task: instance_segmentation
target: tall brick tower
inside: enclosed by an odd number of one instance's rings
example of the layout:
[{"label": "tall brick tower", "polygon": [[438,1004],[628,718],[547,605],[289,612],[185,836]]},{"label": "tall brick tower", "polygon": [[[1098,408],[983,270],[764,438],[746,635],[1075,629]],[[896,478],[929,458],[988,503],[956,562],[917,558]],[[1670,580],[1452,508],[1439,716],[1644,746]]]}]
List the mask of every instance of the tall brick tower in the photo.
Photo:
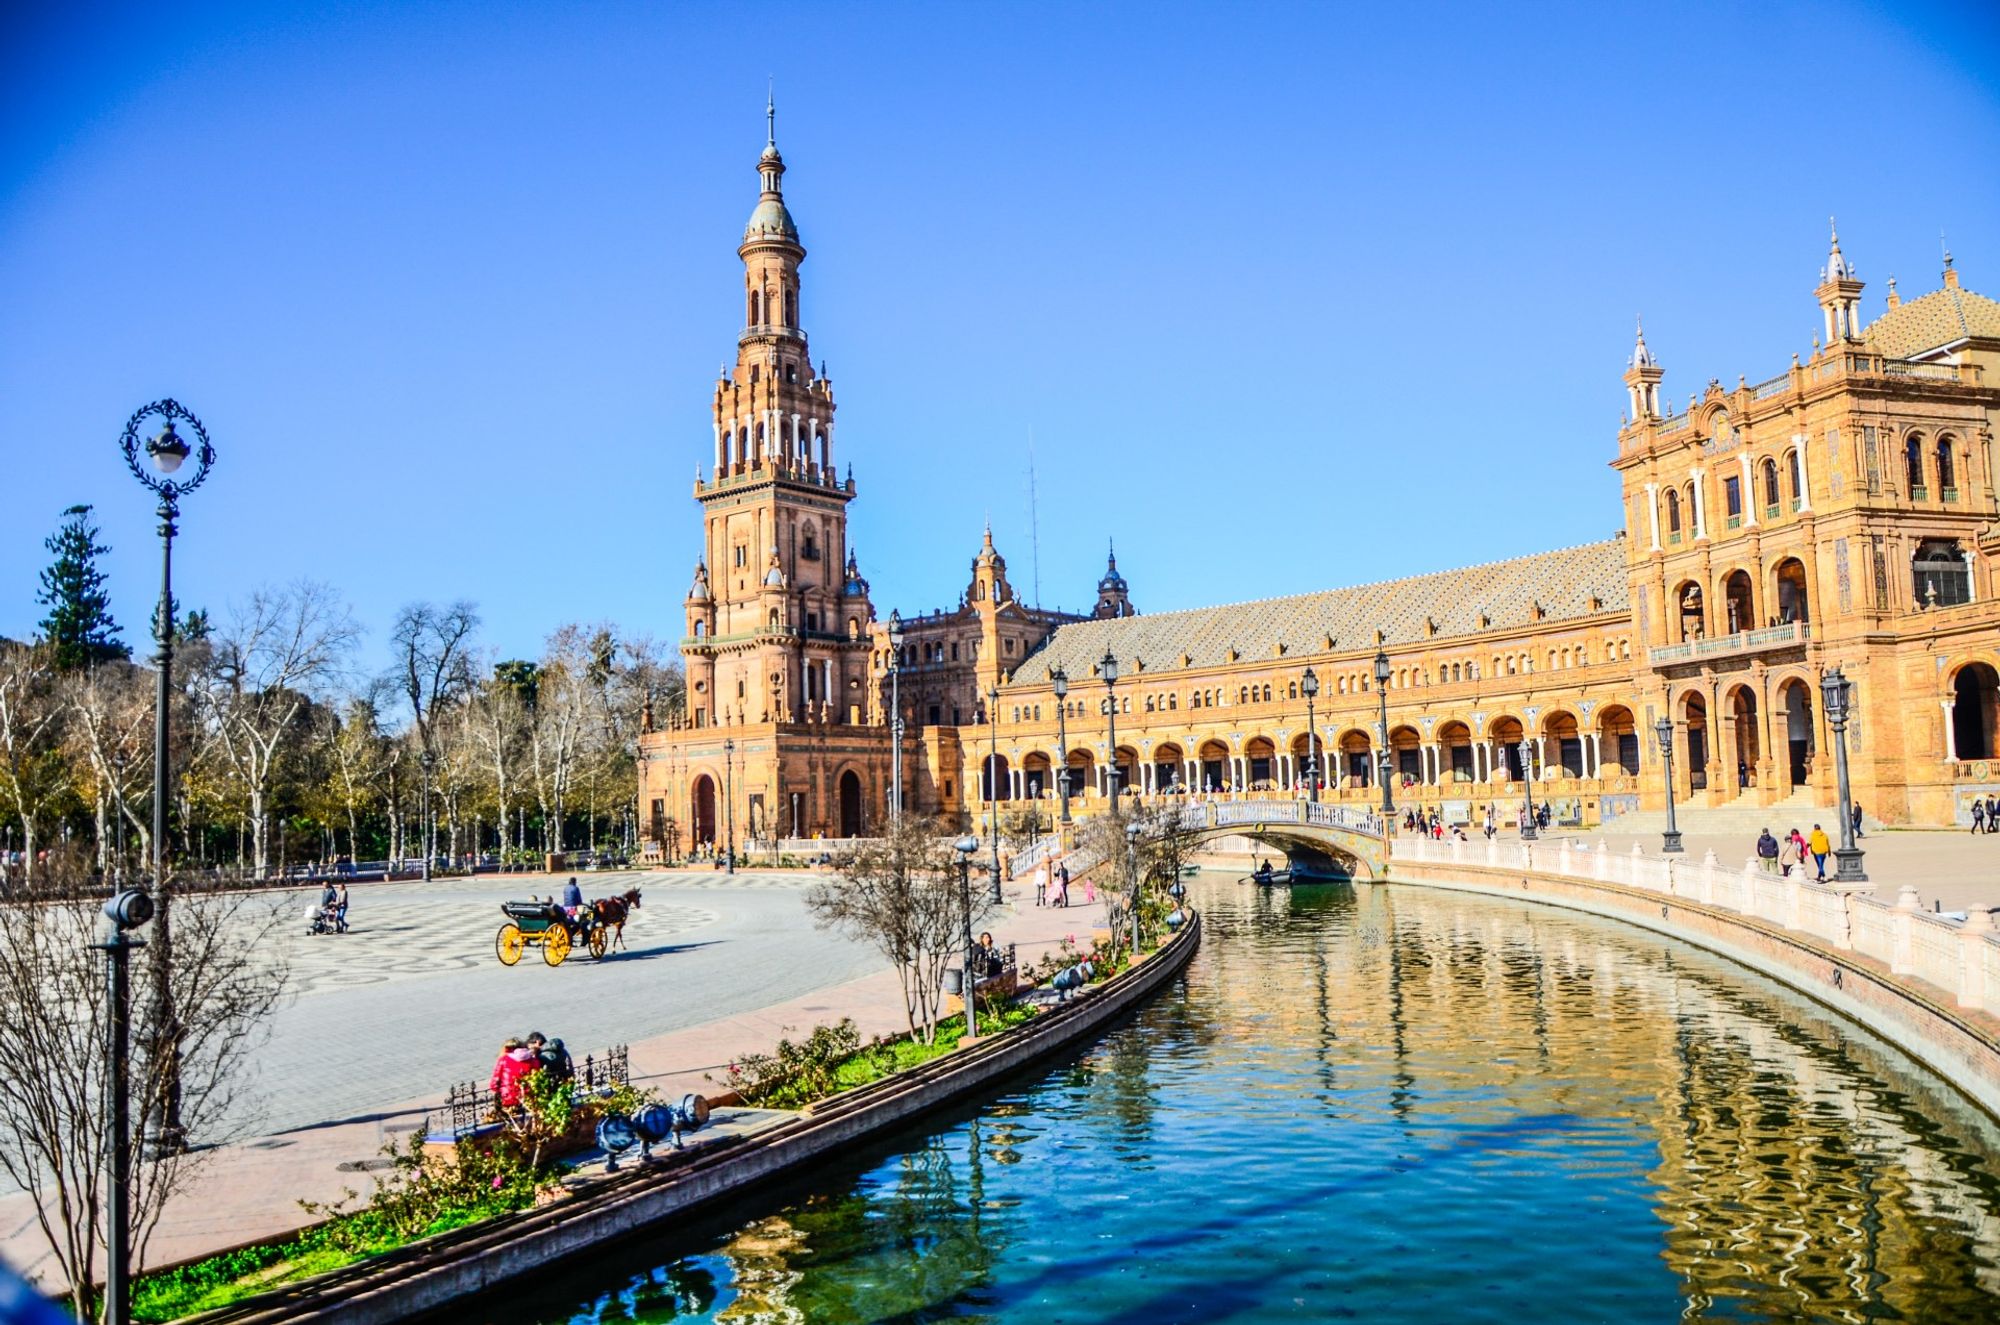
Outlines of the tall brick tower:
[{"label": "tall brick tower", "polygon": [[814,373],[800,316],[799,268],[806,254],[781,192],[785,165],[775,142],[775,109],[767,107],[771,133],[757,164],[762,189],[738,251],[745,268],[745,320],[733,369],[720,376],[713,395],[714,469],[711,477],[696,476],[695,495],[704,510],[704,552],[686,603],[686,656],[691,720],[700,726],[795,721],[858,721],[867,708],[869,606],[865,582],[847,572],[846,508],[855,487],[837,476],[832,448],[835,406],[830,379]]}]

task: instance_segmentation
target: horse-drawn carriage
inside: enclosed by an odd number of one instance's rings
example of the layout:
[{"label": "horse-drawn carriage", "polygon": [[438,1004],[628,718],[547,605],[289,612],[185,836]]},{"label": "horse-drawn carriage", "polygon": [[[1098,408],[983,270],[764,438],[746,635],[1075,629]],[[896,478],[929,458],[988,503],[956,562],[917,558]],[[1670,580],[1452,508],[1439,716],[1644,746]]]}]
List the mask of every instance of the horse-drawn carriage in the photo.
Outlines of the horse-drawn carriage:
[{"label": "horse-drawn carriage", "polygon": [[599,899],[578,908],[574,916],[552,900],[505,901],[501,908],[507,920],[496,933],[496,954],[503,965],[516,966],[528,947],[540,947],[545,964],[558,967],[577,947],[585,948],[593,959],[602,959],[613,942],[622,944],[622,929],[629,912],[639,906],[639,890],[633,889],[618,897]]}]

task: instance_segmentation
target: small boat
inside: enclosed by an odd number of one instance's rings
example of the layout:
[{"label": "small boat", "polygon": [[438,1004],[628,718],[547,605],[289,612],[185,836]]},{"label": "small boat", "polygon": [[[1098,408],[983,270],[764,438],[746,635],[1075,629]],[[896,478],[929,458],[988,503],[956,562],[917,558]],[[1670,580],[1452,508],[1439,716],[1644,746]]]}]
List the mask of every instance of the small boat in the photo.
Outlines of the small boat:
[{"label": "small boat", "polygon": [[1194,864],[1183,864],[1180,870],[1181,877],[1196,877],[1201,871],[1201,866]]},{"label": "small boat", "polygon": [[1260,886],[1287,886],[1295,884],[1334,884],[1351,882],[1350,877],[1331,871],[1296,866],[1261,874],[1255,873],[1240,878],[1239,883],[1251,883]]}]

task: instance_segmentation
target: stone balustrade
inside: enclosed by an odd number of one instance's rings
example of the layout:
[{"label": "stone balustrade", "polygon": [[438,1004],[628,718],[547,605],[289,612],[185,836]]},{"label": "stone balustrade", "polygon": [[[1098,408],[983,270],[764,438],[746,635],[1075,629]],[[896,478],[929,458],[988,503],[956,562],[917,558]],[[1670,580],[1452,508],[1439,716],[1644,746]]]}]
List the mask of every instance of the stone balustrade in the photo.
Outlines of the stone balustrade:
[{"label": "stone balustrade", "polygon": [[1520,843],[1497,840],[1396,839],[1390,860],[1522,870],[1637,889],[1753,918],[1884,964],[1891,973],[1931,985],[1959,1007],[2000,1014],[2000,943],[1990,911],[1974,910],[1962,916],[1923,911],[1917,888],[1904,884],[1891,904],[1867,892],[1837,889],[1802,877],[1769,873],[1752,857],[1739,869],[1724,866],[1711,851],[1700,860],[1645,854],[1636,844],[1628,854],[1568,842]]}]

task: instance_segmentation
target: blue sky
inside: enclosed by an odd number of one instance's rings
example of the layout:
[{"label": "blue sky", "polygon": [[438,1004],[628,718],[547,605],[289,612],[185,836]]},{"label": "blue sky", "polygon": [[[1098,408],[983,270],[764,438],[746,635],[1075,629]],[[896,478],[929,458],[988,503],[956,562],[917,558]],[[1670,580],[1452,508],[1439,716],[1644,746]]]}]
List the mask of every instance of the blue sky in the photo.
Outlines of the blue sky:
[{"label": "blue sky", "polygon": [[176,571],[183,601],[217,608],[261,582],[311,575],[339,585],[370,629],[373,663],[395,607],[416,597],[476,599],[495,648],[525,655],[561,620],[606,618],[671,639],[699,541],[689,479],[712,454],[708,391],[741,322],[737,241],[754,200],[766,78],[775,75],[789,199],[806,244],[804,321],[841,399],[840,447],[859,484],[851,531],[882,612],[954,605],[988,516],[1018,584],[1032,586],[1027,454],[1036,454],[1041,601],[1086,604],[1111,535],[1142,610],[1227,602],[1450,567],[1610,536],[1619,520],[1612,456],[1633,316],[1641,311],[1676,403],[1709,378],[1770,377],[1810,343],[1830,212],[1878,310],[1891,274],[1906,297],[1936,287],[1944,229],[1968,287],[2000,296],[2000,9],[1987,5],[1187,6],[517,5],[479,4],[15,5],[0,22],[0,394],[8,413],[0,534],[0,635],[31,631],[42,540],[73,501],[98,505],[118,618],[139,635],[158,572],[149,506],[114,452],[127,413],[170,394],[205,418],[222,457],[208,486],[188,500]]}]

